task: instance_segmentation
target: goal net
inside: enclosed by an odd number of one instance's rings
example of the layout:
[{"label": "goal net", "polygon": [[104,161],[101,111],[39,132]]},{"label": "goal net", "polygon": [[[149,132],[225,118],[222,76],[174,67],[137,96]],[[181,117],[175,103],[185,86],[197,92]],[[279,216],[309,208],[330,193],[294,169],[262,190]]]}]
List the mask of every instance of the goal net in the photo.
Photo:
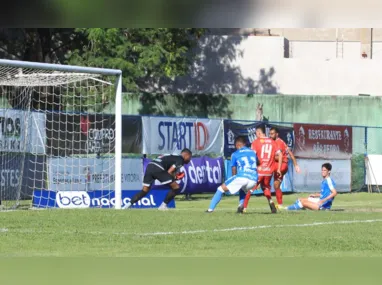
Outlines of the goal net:
[{"label": "goal net", "polygon": [[1,175],[0,196],[2,209],[59,207],[64,208],[107,207],[120,207],[120,181],[114,177],[120,177],[121,137],[121,73],[117,70],[78,67],[4,60],[0,60],[0,166]]}]

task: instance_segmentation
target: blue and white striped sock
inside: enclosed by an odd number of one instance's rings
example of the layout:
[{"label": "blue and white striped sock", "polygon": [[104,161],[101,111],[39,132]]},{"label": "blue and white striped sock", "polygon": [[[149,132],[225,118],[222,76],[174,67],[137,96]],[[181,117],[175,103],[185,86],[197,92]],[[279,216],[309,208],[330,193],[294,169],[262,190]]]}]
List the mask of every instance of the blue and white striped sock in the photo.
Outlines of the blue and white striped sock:
[{"label": "blue and white striped sock", "polygon": [[298,199],[294,204],[288,207],[287,206],[287,210],[301,210],[303,207],[300,201]]},{"label": "blue and white striped sock", "polygon": [[211,212],[215,210],[213,209],[215,209],[217,205],[220,201],[222,197],[224,192],[221,188],[222,187],[219,187],[216,192],[211,201],[210,204],[208,211]]}]

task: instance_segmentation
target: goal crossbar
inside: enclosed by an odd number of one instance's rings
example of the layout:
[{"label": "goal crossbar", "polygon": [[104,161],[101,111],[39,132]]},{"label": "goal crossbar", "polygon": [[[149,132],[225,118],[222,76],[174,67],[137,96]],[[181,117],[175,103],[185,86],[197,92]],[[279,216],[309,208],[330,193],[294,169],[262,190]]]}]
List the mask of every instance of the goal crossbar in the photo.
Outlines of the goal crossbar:
[{"label": "goal crossbar", "polygon": [[0,59],[0,66],[17,67],[48,70],[56,71],[69,72],[74,73],[72,72],[85,73],[98,74],[116,76],[121,75],[122,71],[118,69],[112,69],[89,67],[77,66],[57,64],[42,63],[23,61],[14,60]]}]

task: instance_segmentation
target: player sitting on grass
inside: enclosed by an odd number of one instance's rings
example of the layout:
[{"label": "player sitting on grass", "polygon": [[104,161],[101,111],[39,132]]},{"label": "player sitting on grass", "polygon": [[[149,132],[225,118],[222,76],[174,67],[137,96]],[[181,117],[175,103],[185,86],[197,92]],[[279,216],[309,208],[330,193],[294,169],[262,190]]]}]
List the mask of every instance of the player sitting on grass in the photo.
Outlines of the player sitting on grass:
[{"label": "player sitting on grass", "polygon": [[334,199],[337,194],[335,187],[335,183],[330,176],[330,173],[333,166],[329,163],[323,163],[321,171],[323,179],[321,186],[321,192],[319,193],[310,195],[309,198],[302,198],[298,199],[295,203],[287,208],[287,210],[299,210],[303,209],[318,210],[329,210],[331,207]]},{"label": "player sitting on grass", "polygon": [[233,153],[231,157],[232,167],[232,174],[233,176],[226,180],[217,190],[211,201],[209,208],[206,212],[210,213],[213,212],[225,192],[230,192],[231,194],[235,194],[241,190],[247,191],[253,188],[257,183],[258,176],[257,175],[257,157],[255,152],[246,146],[246,138],[241,136],[240,136],[235,139],[235,146],[237,150]]},{"label": "player sitting on grass", "polygon": [[182,179],[185,175],[183,172],[179,172],[180,168],[185,164],[189,163],[192,157],[192,152],[186,148],[182,150],[181,155],[162,155],[150,162],[147,167],[144,175],[143,182],[143,189],[133,197],[129,203],[127,203],[124,209],[127,209],[147,195],[151,188],[151,186],[155,180],[159,180],[163,184],[168,184],[171,188],[164,200],[164,202],[160,205],[159,210],[168,210],[167,204],[171,202],[178,193],[180,187],[176,180]]}]

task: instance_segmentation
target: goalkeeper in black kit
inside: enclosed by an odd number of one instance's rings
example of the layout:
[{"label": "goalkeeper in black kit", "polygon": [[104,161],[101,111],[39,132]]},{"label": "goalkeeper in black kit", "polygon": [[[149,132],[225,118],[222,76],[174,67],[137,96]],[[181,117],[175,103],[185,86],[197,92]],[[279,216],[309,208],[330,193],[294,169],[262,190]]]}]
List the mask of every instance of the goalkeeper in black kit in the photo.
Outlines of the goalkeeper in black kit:
[{"label": "goalkeeper in black kit", "polygon": [[147,167],[144,175],[143,182],[143,189],[133,197],[129,203],[127,203],[124,209],[127,209],[147,195],[151,188],[151,187],[155,180],[159,180],[163,184],[168,184],[171,188],[164,200],[162,204],[160,205],[159,210],[166,210],[168,209],[167,205],[171,202],[178,193],[180,186],[175,181],[181,179],[185,176],[184,172],[180,172],[180,168],[185,165],[189,163],[192,157],[192,152],[186,148],[182,150],[181,155],[162,155],[155,159],[150,162]]}]

